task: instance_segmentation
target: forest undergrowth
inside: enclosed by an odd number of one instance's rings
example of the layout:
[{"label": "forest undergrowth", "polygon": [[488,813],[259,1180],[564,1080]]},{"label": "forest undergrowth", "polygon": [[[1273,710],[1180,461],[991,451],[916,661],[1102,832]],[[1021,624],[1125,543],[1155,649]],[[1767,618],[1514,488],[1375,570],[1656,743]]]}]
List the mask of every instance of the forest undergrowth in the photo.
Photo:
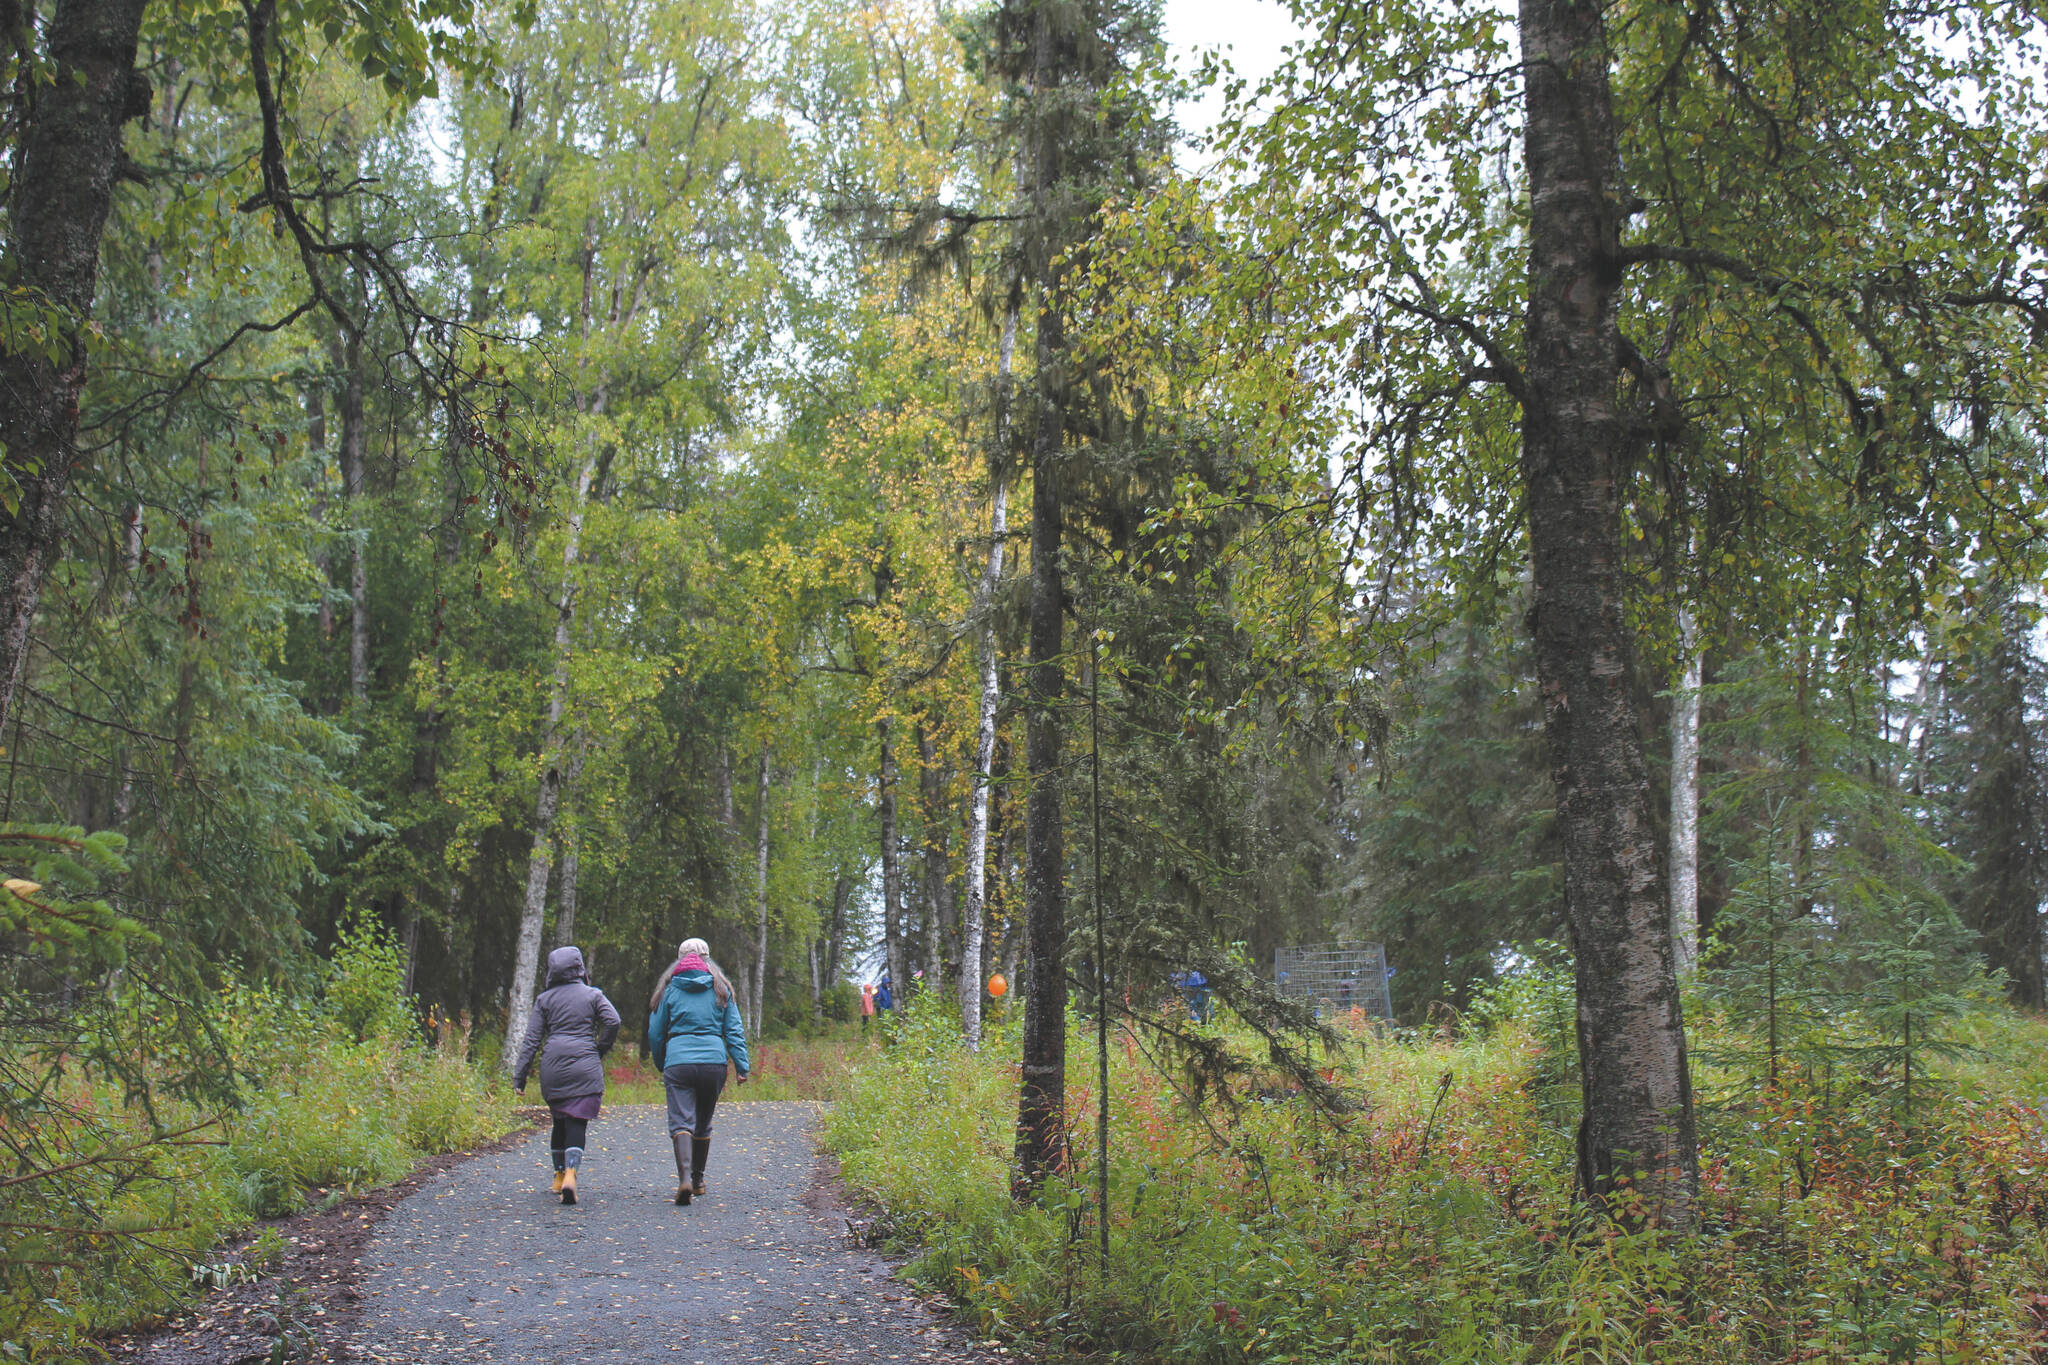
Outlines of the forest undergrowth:
[{"label": "forest undergrowth", "polygon": [[[748,1101],[790,1101],[833,1102],[843,1098],[859,1068],[881,1045],[879,1027],[863,1033],[857,1026],[841,1025],[812,1036],[792,1035],[774,1042],[753,1041],[751,1077],[745,1086],[729,1085],[721,1095],[720,1104]],[[607,1104],[665,1104],[665,1088],[660,1074],[650,1063],[622,1045],[607,1067]]]},{"label": "forest undergrowth", "polygon": [[[468,1031],[458,1022],[426,1020],[438,1046],[428,1047],[411,1005],[398,988],[402,966],[390,941],[368,937],[343,941],[317,998],[241,983],[214,1000],[216,1056],[233,1059],[238,1105],[207,1105],[166,1092],[141,1092],[73,1066],[36,1121],[43,1171],[0,1184],[0,1224],[8,1243],[0,1259],[0,1359],[47,1361],[99,1359],[90,1341],[164,1317],[214,1283],[259,1272],[285,1250],[278,1233],[264,1228],[240,1255],[223,1257],[222,1244],[253,1226],[400,1180],[431,1155],[473,1148],[518,1126],[507,1086],[469,1058]],[[188,1019],[153,1021],[144,1013],[127,1039],[155,1067],[193,1058]]]},{"label": "forest undergrowth", "polygon": [[[1019,1055],[1016,1029],[998,1024],[980,1054],[967,1052],[938,1009],[903,1020],[893,1045],[859,1073],[828,1127],[851,1189],[875,1206],[878,1238],[917,1253],[910,1273],[953,1296],[986,1335],[1031,1343],[1051,1359],[1198,1362],[1792,1361],[1944,1362],[2048,1360],[2048,1145],[2040,1107],[2048,1086],[2048,1022],[1991,1006],[1956,1022],[1907,1093],[1897,1065],[1783,1065],[1772,1085],[1732,1062],[1696,1062],[1703,1168],[1698,1230],[1690,1236],[1628,1231],[1584,1218],[1571,1176],[1578,1088],[1571,1064],[1569,980],[1538,975],[1510,987],[1472,1016],[1436,1030],[1391,1032],[1351,1019],[1355,1041],[1325,1059],[1357,1111],[1322,1116],[1273,1077],[1197,1112],[1127,1030],[1111,1038],[1110,1243],[1105,1269],[1097,1238],[1094,1027],[1076,1019],[1070,1035],[1070,1175],[1024,1206],[1008,1199]],[[1702,1008],[1694,1037],[1700,1055],[1741,1058],[1751,1033]]]}]

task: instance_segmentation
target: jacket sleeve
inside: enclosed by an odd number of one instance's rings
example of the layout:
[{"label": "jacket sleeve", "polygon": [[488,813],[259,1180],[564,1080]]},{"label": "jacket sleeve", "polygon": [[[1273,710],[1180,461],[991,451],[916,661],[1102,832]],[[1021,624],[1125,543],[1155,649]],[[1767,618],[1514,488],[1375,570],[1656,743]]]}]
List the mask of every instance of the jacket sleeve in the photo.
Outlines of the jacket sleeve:
[{"label": "jacket sleeve", "polygon": [[668,993],[664,991],[649,1017],[647,1038],[650,1056],[657,1070],[665,1069],[665,1052],[668,1028]]},{"label": "jacket sleeve", "polygon": [[724,1033],[727,1053],[738,1073],[743,1077],[749,1073],[749,1058],[743,1020],[736,999],[729,999],[725,1008]]},{"label": "jacket sleeve", "polygon": [[530,1013],[513,1076],[514,1089],[523,1087],[528,1079],[535,1057],[543,1043],[545,1030],[542,1010],[537,1000]]},{"label": "jacket sleeve", "polygon": [[602,991],[596,991],[594,1001],[599,1029],[596,1045],[598,1056],[603,1057],[615,1044],[622,1022],[617,1010]]}]

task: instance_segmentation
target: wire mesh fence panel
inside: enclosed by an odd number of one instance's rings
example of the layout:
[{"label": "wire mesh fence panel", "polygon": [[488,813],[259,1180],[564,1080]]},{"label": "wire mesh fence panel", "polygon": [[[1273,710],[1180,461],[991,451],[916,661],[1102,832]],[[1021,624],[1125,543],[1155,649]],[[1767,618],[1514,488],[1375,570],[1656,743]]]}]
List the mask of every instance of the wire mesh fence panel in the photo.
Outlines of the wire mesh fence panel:
[{"label": "wire mesh fence panel", "polygon": [[1310,1000],[1337,1012],[1358,1009],[1372,1016],[1392,1020],[1393,1014],[1384,946],[1376,942],[1336,942],[1285,947],[1275,950],[1274,981],[1278,994]]}]

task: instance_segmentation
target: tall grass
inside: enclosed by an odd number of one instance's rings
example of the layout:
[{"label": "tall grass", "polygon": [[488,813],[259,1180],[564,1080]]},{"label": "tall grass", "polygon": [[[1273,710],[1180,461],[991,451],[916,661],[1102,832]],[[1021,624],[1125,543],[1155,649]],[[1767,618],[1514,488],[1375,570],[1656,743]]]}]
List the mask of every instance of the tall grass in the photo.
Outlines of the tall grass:
[{"label": "tall grass", "polygon": [[898,1042],[863,1066],[826,1128],[851,1186],[876,1206],[881,1233],[917,1253],[912,1272],[960,1302],[986,1334],[1026,1341],[1052,1358],[1193,1362],[1798,1361],[2013,1361],[2048,1357],[2048,1147],[2040,1109],[2048,1024],[2007,1015],[1983,1025],[1978,1056],[1946,1078],[1950,1098],[1923,1122],[1902,1122],[1877,1078],[1816,1090],[1713,1090],[1701,1110],[1705,1164],[1700,1229],[1690,1237],[1628,1232],[1584,1219],[1572,1191],[1574,1094],[1561,1057],[1526,1010],[1483,1030],[1394,1038],[1367,1032],[1326,1062],[1360,1107],[1340,1121],[1317,1115],[1273,1080],[1236,1095],[1234,1111],[1191,1112],[1127,1036],[1112,1036],[1111,1249],[1105,1269],[1096,1250],[1093,1027],[1075,1028],[1068,1045],[1073,1169],[1029,1205],[1007,1197],[1019,1058],[1013,1031],[998,1027],[979,1056],[964,1052],[943,1022],[908,1021]]},{"label": "tall grass", "polygon": [[[720,1102],[782,1100],[833,1102],[844,1096],[858,1067],[881,1045],[879,1027],[864,1033],[855,1025],[842,1025],[810,1038],[792,1035],[783,1040],[752,1044],[750,1081],[744,1086],[728,1083]],[[646,1060],[633,1055],[616,1056],[607,1067],[607,1104],[650,1104],[666,1102],[661,1074]]]},{"label": "tall grass", "polygon": [[[423,1047],[405,1009],[368,1017],[332,1005],[352,998],[345,988],[319,1006],[255,989],[235,989],[217,1002],[221,1039],[236,1071],[240,1105],[212,1111],[170,1097],[133,1095],[103,1079],[79,1075],[42,1123],[39,1135],[50,1173],[0,1185],[0,1221],[8,1240],[0,1256],[0,1358],[59,1362],[101,1358],[90,1340],[167,1315],[191,1299],[224,1241],[257,1222],[404,1177],[429,1155],[466,1149],[518,1126],[503,1086],[466,1059],[466,1037],[445,1029],[440,1050]],[[253,1247],[255,1260],[281,1248],[273,1235]],[[163,1040],[166,1051],[190,1041]]]}]

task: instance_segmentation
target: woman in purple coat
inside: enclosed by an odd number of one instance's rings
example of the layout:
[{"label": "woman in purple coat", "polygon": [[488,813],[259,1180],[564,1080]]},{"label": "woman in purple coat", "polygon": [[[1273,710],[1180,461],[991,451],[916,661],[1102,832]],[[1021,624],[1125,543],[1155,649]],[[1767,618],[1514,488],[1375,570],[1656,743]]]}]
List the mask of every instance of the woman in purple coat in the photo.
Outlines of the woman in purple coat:
[{"label": "woman in purple coat", "polygon": [[616,1039],[622,1020],[604,993],[587,983],[583,955],[573,946],[555,949],[548,958],[548,988],[534,1001],[513,1078],[514,1088],[522,1093],[538,1053],[541,1094],[553,1114],[551,1154],[555,1172],[553,1186],[564,1204],[575,1205],[577,1172],[583,1157],[588,1123],[598,1116],[605,1084],[602,1060]]}]

